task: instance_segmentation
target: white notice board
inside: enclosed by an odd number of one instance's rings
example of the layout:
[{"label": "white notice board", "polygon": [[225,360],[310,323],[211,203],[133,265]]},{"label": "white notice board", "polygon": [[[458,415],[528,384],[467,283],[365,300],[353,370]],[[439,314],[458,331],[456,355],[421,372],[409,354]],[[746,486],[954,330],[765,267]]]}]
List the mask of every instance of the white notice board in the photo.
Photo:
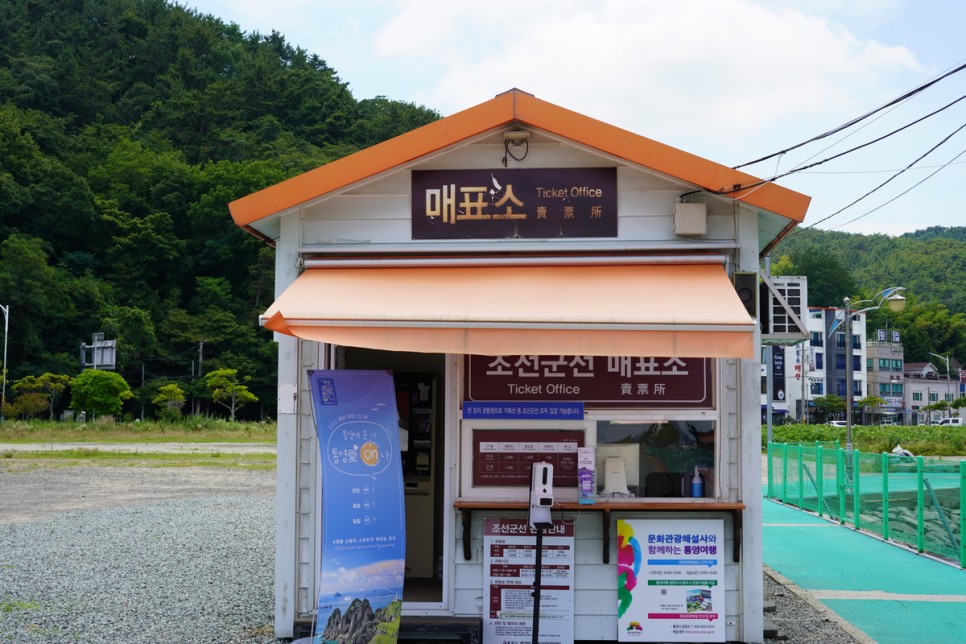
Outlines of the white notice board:
[{"label": "white notice board", "polygon": [[719,519],[618,520],[618,640],[624,642],[725,642],[724,546],[723,521]]}]

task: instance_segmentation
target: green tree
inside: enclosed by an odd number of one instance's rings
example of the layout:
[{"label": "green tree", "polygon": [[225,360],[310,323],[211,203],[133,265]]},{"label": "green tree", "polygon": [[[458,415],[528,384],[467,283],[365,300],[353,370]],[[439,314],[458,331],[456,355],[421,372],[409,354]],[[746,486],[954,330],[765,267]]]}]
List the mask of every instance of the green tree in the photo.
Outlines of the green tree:
[{"label": "green tree", "polygon": [[867,413],[871,410],[885,405],[885,400],[878,396],[870,395],[856,401],[855,404],[862,409],[863,424],[867,424]]},{"label": "green tree", "polygon": [[103,315],[101,329],[107,337],[117,340],[117,371],[122,371],[130,367],[137,367],[139,359],[146,355],[154,355],[160,349],[153,323],[149,311],[135,307],[111,306],[105,306],[101,309]]},{"label": "green tree", "polygon": [[825,396],[818,397],[813,400],[813,406],[823,413],[826,419],[833,414],[840,413],[845,410],[845,403],[844,399],[833,394],[829,394]]},{"label": "green tree", "polygon": [[[70,147],[65,121],[33,110],[22,110],[4,103],[0,86],[0,197],[0,237],[15,233],[44,238],[56,249],[67,248],[81,236],[90,235],[97,223],[93,205],[93,196],[83,177],[77,175],[63,159],[61,146]],[[0,68],[4,64],[0,56]]]},{"label": "green tree", "polygon": [[70,381],[71,393],[71,405],[75,410],[88,412],[94,415],[119,415],[124,401],[130,399],[133,395],[127,382],[117,373],[108,371],[87,369]]},{"label": "green tree", "polygon": [[24,235],[13,234],[0,243],[0,301],[10,306],[9,321],[9,373],[17,375],[36,372],[43,362],[46,332],[48,328],[53,329],[66,305],[64,285],[59,281],[57,271],[48,264],[48,245],[41,239]]},{"label": "green tree", "polygon": [[809,306],[841,307],[843,299],[856,291],[855,283],[850,273],[835,255],[816,249],[810,249],[810,251],[792,253],[788,262],[784,256],[772,269],[774,275],[787,275],[806,276],[808,280],[808,290]]},{"label": "green tree", "polygon": [[152,403],[158,406],[159,410],[159,417],[164,420],[175,421],[181,419],[181,410],[186,401],[185,392],[176,384],[173,383],[161,386],[158,390],[158,395],[152,399]]},{"label": "green tree", "polygon": [[218,369],[207,374],[206,383],[211,392],[212,399],[217,403],[227,408],[230,412],[230,420],[235,422],[237,410],[246,404],[259,401],[257,397],[249,391],[247,386],[241,383],[250,379],[250,377],[240,378],[236,369]]},{"label": "green tree", "polygon": [[47,399],[41,394],[37,392],[26,392],[17,396],[13,403],[6,406],[6,415],[23,419],[37,418],[47,410]]},{"label": "green tree", "polygon": [[182,256],[184,243],[176,236],[172,218],[168,213],[158,212],[143,216],[136,216],[117,209],[115,204],[108,202],[98,202],[102,209],[103,220],[111,225],[112,242],[105,253],[110,267],[108,278],[135,297],[137,301],[152,306],[156,304],[158,291],[163,293],[174,286],[183,269],[177,262]]},{"label": "green tree", "polygon": [[[282,33],[246,34],[239,27],[166,0],[112,0],[108,2],[11,0],[0,4],[0,302],[11,305],[9,370],[13,378],[44,373],[75,373],[78,346],[97,330],[118,341],[118,373],[131,383],[144,377],[162,383],[197,373],[201,356],[195,348],[204,340],[204,363],[209,370],[229,365],[255,377],[246,385],[271,408],[274,404],[274,345],[254,322],[274,296],[272,249],[233,224],[226,203],[439,118],[433,110],[381,97],[356,102],[348,86],[323,59],[287,42]],[[147,406],[156,391],[140,391]]]},{"label": "green tree", "polygon": [[16,393],[32,393],[42,396],[49,411],[49,419],[53,420],[56,401],[70,383],[70,376],[47,372],[38,377],[29,375],[13,383],[12,388]]}]

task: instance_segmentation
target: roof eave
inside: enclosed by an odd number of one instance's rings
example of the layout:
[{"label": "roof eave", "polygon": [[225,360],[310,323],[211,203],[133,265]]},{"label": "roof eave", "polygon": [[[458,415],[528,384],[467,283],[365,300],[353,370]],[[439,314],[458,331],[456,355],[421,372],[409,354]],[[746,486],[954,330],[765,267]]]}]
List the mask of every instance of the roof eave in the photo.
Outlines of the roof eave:
[{"label": "roof eave", "polygon": [[811,198],[773,183],[762,183],[755,177],[541,100],[521,90],[513,89],[485,102],[266,188],[230,203],[229,209],[236,224],[247,229],[255,222],[371,177],[414,161],[511,123],[537,128],[636,165],[649,168],[711,192],[733,198],[789,219],[789,226],[779,238],[803,219]]}]

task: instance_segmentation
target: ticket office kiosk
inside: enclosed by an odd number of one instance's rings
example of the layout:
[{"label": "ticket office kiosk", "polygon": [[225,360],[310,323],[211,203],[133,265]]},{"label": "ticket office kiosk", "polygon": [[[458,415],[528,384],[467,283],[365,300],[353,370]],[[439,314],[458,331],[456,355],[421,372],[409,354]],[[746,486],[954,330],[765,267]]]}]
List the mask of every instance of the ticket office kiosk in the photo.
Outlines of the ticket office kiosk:
[{"label": "ticket office kiosk", "polygon": [[[756,323],[730,282],[736,271],[755,273],[761,257],[804,218],[808,197],[513,90],[469,109],[229,203],[235,223],[276,248],[276,300],[260,319],[279,341],[279,464],[276,578],[276,635],[291,636],[293,623],[312,612],[319,508],[317,449],[302,385],[305,369],[381,369],[436,377],[428,458],[417,405],[406,420],[418,430],[407,439],[407,515],[414,518],[432,509],[433,519],[407,538],[426,549],[411,553],[413,579],[428,579],[425,554],[443,555],[442,583],[433,609],[457,616],[481,616],[481,520],[474,507],[525,512],[524,484],[500,499],[501,487],[473,479],[474,453],[464,451],[477,434],[515,428],[503,421],[461,417],[463,401],[507,401],[509,395],[534,393],[536,403],[561,390],[548,384],[537,390],[516,364],[482,365],[499,372],[491,392],[468,391],[478,380],[462,368],[474,356],[500,353],[711,356],[716,402],[692,408],[669,388],[680,376],[657,383],[669,413],[646,404],[634,413],[579,418],[585,446],[612,445],[602,463],[622,463],[624,478],[604,479],[594,511],[604,519],[578,522],[578,557],[603,541],[605,560],[614,545],[606,531],[626,509],[669,512],[736,514],[744,501],[749,525],[740,565],[727,570],[729,638],[753,640],[761,634],[760,567],[760,436]],[[614,568],[579,561],[575,632],[579,639],[609,639],[614,635]],[[618,408],[594,396],[593,386],[608,380],[552,355],[539,366],[555,384],[566,368],[576,380],[564,394],[594,410]],[[704,480],[704,498],[675,497],[692,466]],[[577,503],[554,494],[563,512],[578,511]],[[635,452],[621,441],[646,443]],[[713,451],[699,446],[713,435]]]}]

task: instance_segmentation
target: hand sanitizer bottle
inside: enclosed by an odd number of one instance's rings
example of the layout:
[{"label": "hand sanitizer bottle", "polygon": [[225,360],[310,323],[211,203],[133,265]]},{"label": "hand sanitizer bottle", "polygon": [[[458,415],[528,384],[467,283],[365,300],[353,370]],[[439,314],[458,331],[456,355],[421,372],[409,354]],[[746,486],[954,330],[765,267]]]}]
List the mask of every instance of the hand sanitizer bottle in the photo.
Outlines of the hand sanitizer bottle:
[{"label": "hand sanitizer bottle", "polygon": [[703,491],[703,480],[700,475],[698,471],[698,467],[696,465],[695,469],[694,474],[691,485],[691,493],[693,498],[699,498],[704,496]]}]

